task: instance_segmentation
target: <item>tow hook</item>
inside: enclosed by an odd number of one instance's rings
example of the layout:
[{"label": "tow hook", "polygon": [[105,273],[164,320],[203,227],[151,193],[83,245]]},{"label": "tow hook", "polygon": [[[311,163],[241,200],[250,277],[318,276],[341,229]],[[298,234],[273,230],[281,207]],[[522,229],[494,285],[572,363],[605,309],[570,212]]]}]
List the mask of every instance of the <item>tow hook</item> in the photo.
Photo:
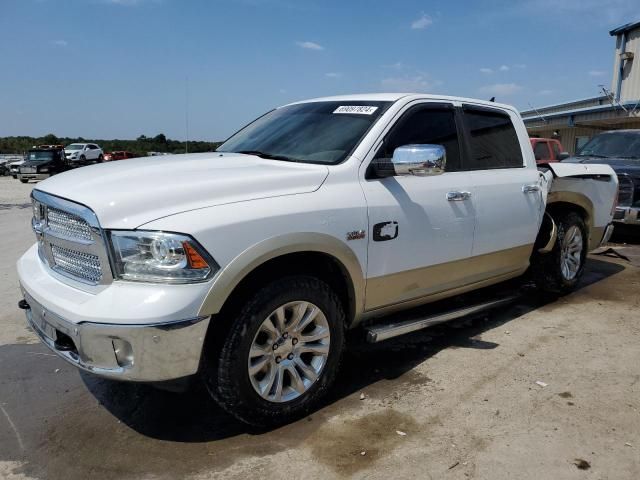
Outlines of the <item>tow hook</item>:
[{"label": "tow hook", "polygon": [[30,305],[28,303],[25,299],[23,299],[18,302],[18,307],[21,309],[25,310],[29,310],[30,309]]}]

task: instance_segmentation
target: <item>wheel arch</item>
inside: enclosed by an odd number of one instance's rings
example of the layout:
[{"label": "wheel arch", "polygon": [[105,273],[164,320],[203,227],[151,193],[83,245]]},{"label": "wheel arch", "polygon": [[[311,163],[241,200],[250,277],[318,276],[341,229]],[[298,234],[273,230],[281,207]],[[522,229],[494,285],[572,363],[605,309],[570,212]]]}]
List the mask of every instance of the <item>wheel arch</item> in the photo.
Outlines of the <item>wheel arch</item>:
[{"label": "wheel arch", "polygon": [[297,233],[264,240],[244,251],[223,268],[212,285],[201,306],[199,315],[214,315],[232,307],[258,284],[265,281],[270,275],[285,275],[289,273],[304,273],[315,274],[333,287],[343,304],[348,324],[361,316],[364,305],[364,275],[356,254],[351,249],[338,239],[329,235],[317,233]]},{"label": "wheel arch", "polygon": [[584,220],[587,231],[588,239],[588,250],[596,249],[602,237],[594,234],[594,206],[592,201],[585,195],[578,192],[560,191],[558,192],[551,192],[547,202],[546,211],[555,219],[558,213],[570,211],[574,211],[580,214]]}]

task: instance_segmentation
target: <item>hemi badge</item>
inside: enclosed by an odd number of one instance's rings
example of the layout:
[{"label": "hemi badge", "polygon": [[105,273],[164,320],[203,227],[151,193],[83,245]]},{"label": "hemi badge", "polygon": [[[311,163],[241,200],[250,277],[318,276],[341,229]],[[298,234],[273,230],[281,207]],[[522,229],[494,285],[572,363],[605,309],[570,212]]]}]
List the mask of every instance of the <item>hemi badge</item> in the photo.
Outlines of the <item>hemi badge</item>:
[{"label": "hemi badge", "polygon": [[365,238],[366,232],[363,230],[355,230],[357,231],[347,232],[346,237],[347,241],[356,240]]}]

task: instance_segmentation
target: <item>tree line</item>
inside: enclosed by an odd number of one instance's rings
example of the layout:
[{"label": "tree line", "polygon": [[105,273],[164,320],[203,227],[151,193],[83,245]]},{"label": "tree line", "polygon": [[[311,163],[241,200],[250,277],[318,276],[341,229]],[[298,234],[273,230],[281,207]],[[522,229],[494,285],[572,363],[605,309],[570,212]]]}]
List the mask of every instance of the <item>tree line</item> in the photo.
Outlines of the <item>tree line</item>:
[{"label": "tree line", "polygon": [[[58,137],[53,134],[48,134],[42,137],[19,136],[7,137],[0,137],[0,154],[23,154],[35,145],[61,144],[66,146],[72,143],[94,143],[100,146],[104,152],[110,152],[116,150],[126,150],[138,155],[143,156],[150,152],[183,153],[187,152],[187,143],[182,141],[169,139],[161,133],[153,137],[142,135],[134,140],[124,140],[114,139],[110,140],[100,139],[91,139],[80,137],[75,138],[67,137]],[[192,153],[213,151],[223,142],[188,141],[188,152]]]}]

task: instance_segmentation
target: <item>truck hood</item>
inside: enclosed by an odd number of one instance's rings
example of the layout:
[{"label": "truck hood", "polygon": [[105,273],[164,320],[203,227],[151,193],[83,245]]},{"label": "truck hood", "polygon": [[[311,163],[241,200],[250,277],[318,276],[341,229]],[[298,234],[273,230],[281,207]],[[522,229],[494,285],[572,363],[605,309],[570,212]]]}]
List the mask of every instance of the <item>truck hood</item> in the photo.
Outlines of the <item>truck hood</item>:
[{"label": "truck hood", "polygon": [[306,193],[317,190],[328,175],[328,168],[322,165],[304,164],[264,159],[251,155],[212,152],[210,153],[161,156],[132,159],[125,162],[113,162],[78,168],[50,178],[38,184],[37,189],[87,206],[93,210],[104,228],[132,229],[159,218],[191,210],[225,204],[278,196]]}]

